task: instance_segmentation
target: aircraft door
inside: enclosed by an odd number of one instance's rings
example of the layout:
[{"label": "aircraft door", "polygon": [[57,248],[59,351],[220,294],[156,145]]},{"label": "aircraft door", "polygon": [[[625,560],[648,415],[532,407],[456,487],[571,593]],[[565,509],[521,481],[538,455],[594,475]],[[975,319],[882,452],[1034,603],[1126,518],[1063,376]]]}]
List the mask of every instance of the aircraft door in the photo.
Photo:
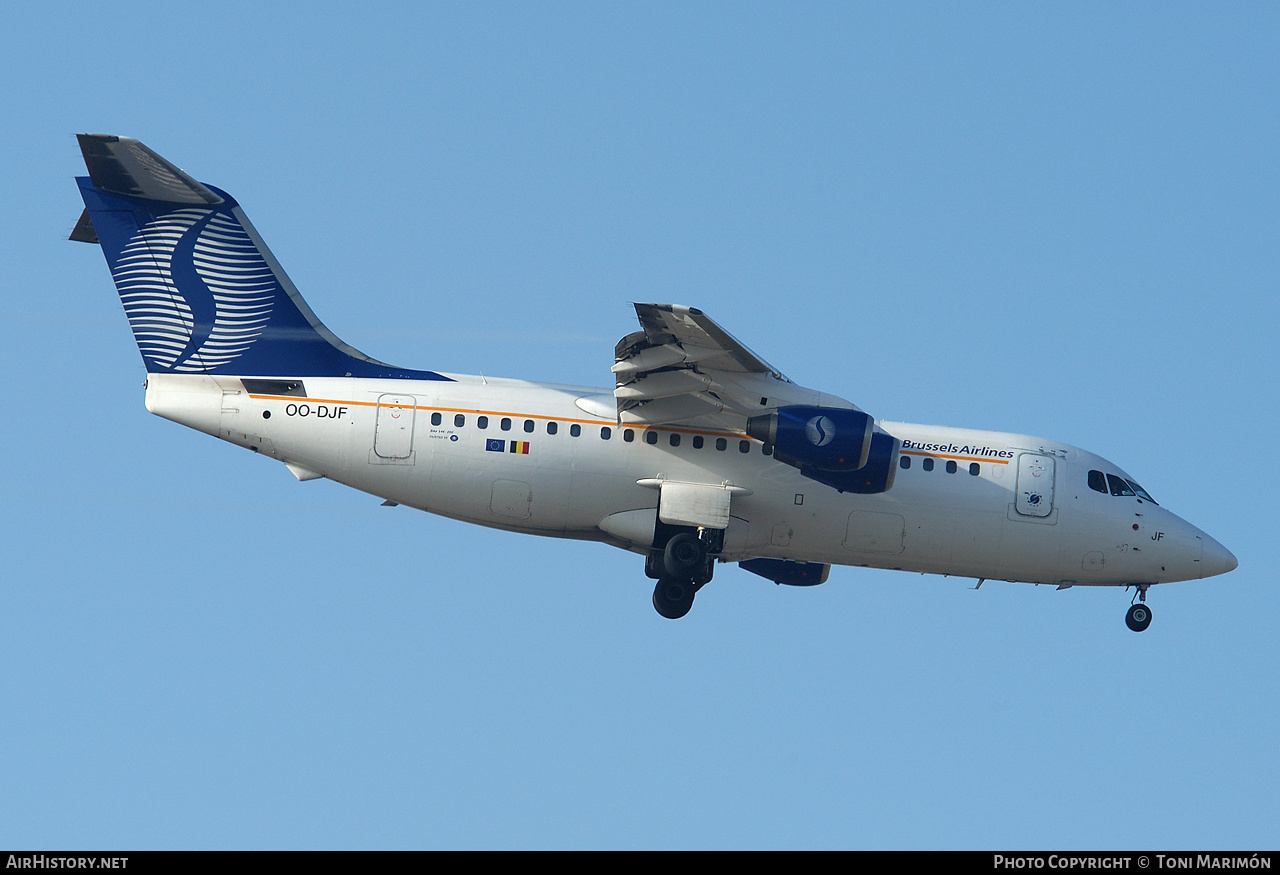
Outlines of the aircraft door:
[{"label": "aircraft door", "polygon": [[1018,458],[1015,510],[1021,515],[1035,517],[1047,517],[1052,513],[1054,493],[1055,461],[1054,457],[1035,453],[1021,453]]},{"label": "aircraft door", "polygon": [[388,460],[408,459],[412,457],[415,404],[414,395],[381,395],[378,400],[374,444],[374,451],[377,457]]}]

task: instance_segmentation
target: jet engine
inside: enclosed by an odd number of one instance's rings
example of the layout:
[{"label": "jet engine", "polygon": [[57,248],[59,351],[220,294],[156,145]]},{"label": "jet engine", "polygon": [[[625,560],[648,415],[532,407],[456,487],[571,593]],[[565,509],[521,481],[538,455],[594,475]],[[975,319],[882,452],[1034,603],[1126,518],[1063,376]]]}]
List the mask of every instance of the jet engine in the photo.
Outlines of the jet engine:
[{"label": "jet engine", "polygon": [[876,494],[886,492],[892,487],[899,464],[901,441],[885,432],[877,429],[869,443],[869,452],[866,464],[857,470],[849,471],[833,471],[810,466],[801,467],[801,474],[843,492],[851,492],[861,494]]},{"label": "jet engine", "polygon": [[811,468],[827,471],[854,471],[866,465],[871,450],[874,427],[874,418],[859,410],[811,406],[781,407],[773,413],[748,418],[746,430],[749,435],[773,447],[775,459],[802,469]]},{"label": "jet engine", "polygon": [[740,562],[741,568],[766,578],[780,585],[799,586],[813,586],[822,584],[827,580],[831,566],[824,564],[765,558],[756,558]]}]

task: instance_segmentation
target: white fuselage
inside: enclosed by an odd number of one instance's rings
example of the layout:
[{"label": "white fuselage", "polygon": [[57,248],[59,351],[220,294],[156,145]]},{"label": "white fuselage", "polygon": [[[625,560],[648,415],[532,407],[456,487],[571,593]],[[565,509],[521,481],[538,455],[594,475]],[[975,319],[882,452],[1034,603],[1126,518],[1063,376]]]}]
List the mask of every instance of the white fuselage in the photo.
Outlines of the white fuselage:
[{"label": "white fuselage", "polygon": [[1148,500],[1098,493],[1085,482],[1090,469],[1124,474],[1104,459],[1075,447],[1022,435],[886,422],[880,427],[903,441],[902,463],[888,492],[870,495],[841,493],[766,455],[764,445],[740,432],[619,425],[611,391],[450,374],[451,382],[306,377],[304,395],[250,393],[236,377],[151,374],[146,392],[149,411],[285,462],[300,480],[321,476],[403,505],[482,525],[541,535],[602,541],[645,553],[662,482],[708,484],[733,488],[722,562],[761,557],[1060,585],[1150,584],[1211,576],[1235,565],[1224,547],[1190,524]]}]

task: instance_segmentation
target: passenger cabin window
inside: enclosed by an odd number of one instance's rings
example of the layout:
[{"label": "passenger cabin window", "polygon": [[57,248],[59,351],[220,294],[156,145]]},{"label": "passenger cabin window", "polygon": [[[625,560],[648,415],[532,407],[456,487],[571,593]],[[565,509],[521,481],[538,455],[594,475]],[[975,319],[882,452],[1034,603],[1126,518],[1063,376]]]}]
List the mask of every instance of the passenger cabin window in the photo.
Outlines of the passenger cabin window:
[{"label": "passenger cabin window", "polygon": [[433,412],[430,420],[432,425],[437,426],[442,423],[442,415],[438,412]]},{"label": "passenger cabin window", "polygon": [[699,449],[703,448],[704,444],[704,440],[703,436],[699,435],[695,435],[692,440],[692,444],[694,449]]},{"label": "passenger cabin window", "polygon": [[1127,481],[1115,475],[1107,474],[1107,478],[1110,489],[1111,495],[1116,496],[1135,496],[1135,492],[1130,487]]},{"label": "passenger cabin window", "polygon": [[535,430],[535,425],[534,420],[526,419],[523,426],[525,433],[531,433]]},{"label": "passenger cabin window", "polygon": [[479,416],[477,420],[477,425],[479,429],[487,429],[488,425],[488,416]]},{"label": "passenger cabin window", "polygon": [[980,472],[980,464],[975,462],[969,465],[969,474],[972,476],[979,476]]},{"label": "passenger cabin window", "polygon": [[609,427],[602,427],[600,433],[601,439],[606,440],[610,439],[612,435],[612,429]]},{"label": "passenger cabin window", "polygon": [[727,448],[727,440],[722,437],[716,439],[716,450],[721,451],[725,451]]},{"label": "passenger cabin window", "polygon": [[681,436],[676,433],[672,433],[669,437],[669,442],[671,447],[676,447],[680,446],[681,440]]},{"label": "passenger cabin window", "polygon": [[949,460],[946,464],[946,469],[947,473],[952,474],[957,473],[958,468],[957,463],[953,460]]},{"label": "passenger cabin window", "polygon": [[455,427],[463,427],[465,424],[465,416],[462,414],[456,414],[454,418],[454,423]]},{"label": "passenger cabin window", "polygon": [[505,417],[500,420],[500,426],[501,430],[505,431],[509,431],[511,429],[512,423],[511,419]]},{"label": "passenger cabin window", "polygon": [[1088,484],[1091,489],[1100,493],[1107,494],[1108,490],[1105,475],[1100,470],[1090,470],[1088,473]]},{"label": "passenger cabin window", "polygon": [[922,467],[924,471],[928,472],[934,470],[934,459],[927,457],[922,461]]},{"label": "passenger cabin window", "polygon": [[553,435],[557,434],[558,430],[558,424],[554,421],[548,421],[546,426],[548,435]]},{"label": "passenger cabin window", "polygon": [[581,432],[581,426],[575,423],[571,425],[570,430],[570,434],[572,437],[576,437],[580,436]]},{"label": "passenger cabin window", "polygon": [[656,445],[658,439],[657,432],[650,430],[646,431],[645,438],[646,443],[652,445]]},{"label": "passenger cabin window", "polygon": [[739,441],[739,451],[744,454],[750,453],[750,441],[744,439]]},{"label": "passenger cabin window", "polygon": [[625,442],[634,442],[634,430],[629,428],[624,430],[623,434],[623,438]]},{"label": "passenger cabin window", "polygon": [[905,470],[911,467],[911,456],[902,455],[900,458],[900,468]]}]

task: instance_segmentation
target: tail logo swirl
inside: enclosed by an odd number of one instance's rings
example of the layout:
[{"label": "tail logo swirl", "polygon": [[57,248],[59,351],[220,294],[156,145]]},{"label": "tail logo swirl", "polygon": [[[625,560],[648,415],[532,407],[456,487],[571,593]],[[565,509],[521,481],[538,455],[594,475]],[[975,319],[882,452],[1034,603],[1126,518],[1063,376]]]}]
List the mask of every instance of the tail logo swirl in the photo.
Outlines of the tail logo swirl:
[{"label": "tail logo swirl", "polygon": [[174,211],[151,221],[128,241],[112,271],[132,329],[143,356],[160,370],[184,373],[210,371],[230,363],[244,353],[260,335],[271,316],[278,281],[245,230],[232,216],[213,210],[191,208]]}]

